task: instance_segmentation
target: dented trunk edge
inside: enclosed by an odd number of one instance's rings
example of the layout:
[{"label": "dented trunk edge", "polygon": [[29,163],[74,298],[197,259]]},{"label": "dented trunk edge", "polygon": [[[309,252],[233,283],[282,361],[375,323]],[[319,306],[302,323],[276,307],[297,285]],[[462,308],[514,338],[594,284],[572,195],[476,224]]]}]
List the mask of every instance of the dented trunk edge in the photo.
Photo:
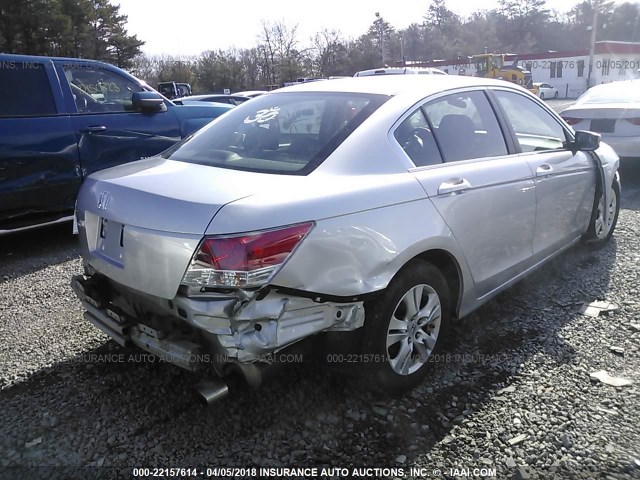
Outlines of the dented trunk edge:
[{"label": "dented trunk edge", "polygon": [[122,346],[133,344],[158,356],[163,360],[192,371],[210,367],[221,377],[233,372],[240,372],[250,385],[260,384],[260,368],[280,360],[277,354],[305,339],[322,332],[357,330],[364,324],[364,299],[360,297],[328,298],[317,294],[272,286],[253,291],[239,289],[222,293],[190,292],[183,287],[174,299],[167,300],[132,290],[116,283],[99,274],[89,276],[77,276],[72,279],[72,287],[86,309],[84,317]]}]

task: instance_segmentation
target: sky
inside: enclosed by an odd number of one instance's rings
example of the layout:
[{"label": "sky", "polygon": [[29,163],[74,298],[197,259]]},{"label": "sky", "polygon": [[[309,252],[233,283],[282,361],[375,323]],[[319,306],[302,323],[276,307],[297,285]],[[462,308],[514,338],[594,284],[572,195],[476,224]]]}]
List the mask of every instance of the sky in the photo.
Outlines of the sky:
[{"label": "sky", "polygon": [[[345,38],[355,38],[366,32],[375,19],[376,11],[396,29],[402,29],[413,23],[421,23],[430,4],[429,0],[246,0],[237,3],[212,0],[111,0],[115,4],[120,4],[120,12],[128,16],[127,31],[147,43],[142,48],[144,53],[151,55],[167,54],[177,56],[195,55],[207,50],[254,47],[257,43],[262,21],[275,22],[281,21],[290,26],[297,25],[298,40],[302,46],[310,44],[310,38],[316,33],[326,28],[340,31]],[[448,0],[446,6],[460,16],[467,16],[477,10],[489,10],[497,7],[498,0]],[[547,0],[547,8],[561,12],[569,11],[580,0]]]}]

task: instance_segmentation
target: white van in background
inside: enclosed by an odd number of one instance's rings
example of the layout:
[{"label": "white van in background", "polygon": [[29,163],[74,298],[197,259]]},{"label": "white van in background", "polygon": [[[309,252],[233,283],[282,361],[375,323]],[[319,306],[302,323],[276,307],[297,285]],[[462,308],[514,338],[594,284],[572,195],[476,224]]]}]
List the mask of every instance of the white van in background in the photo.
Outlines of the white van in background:
[{"label": "white van in background", "polygon": [[443,75],[447,75],[447,73],[437,68],[427,67],[386,67],[382,68],[359,71],[355,73],[354,77],[364,76],[383,75],[410,74],[424,74]]}]

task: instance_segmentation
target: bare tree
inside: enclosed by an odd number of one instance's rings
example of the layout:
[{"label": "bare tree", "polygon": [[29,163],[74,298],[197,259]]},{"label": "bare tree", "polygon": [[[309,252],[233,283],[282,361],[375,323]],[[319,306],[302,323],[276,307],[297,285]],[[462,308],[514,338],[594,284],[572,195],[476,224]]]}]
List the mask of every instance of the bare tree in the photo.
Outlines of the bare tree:
[{"label": "bare tree", "polygon": [[339,31],[335,30],[323,29],[312,38],[312,58],[311,67],[314,76],[325,77],[348,74],[348,69],[345,69],[346,57],[346,46]]},{"label": "bare tree", "polygon": [[[305,46],[298,39],[298,26],[289,26],[282,22],[263,22],[255,48],[206,52],[195,58],[165,56],[153,57],[138,55],[132,66],[133,73],[154,86],[160,80],[188,81],[198,91],[220,91],[225,88],[236,90],[266,87],[308,76],[325,77],[336,75],[351,75],[356,71],[381,66],[382,57],[392,65],[403,59],[425,61],[440,58],[464,57],[485,51],[521,53],[572,48],[588,48],[588,30],[593,18],[593,1],[584,0],[564,15],[553,14],[545,7],[545,0],[499,0],[499,8],[488,11],[479,11],[465,18],[459,17],[446,8],[446,0],[432,0],[422,23],[415,23],[398,32],[379,15],[367,31],[358,37],[345,40],[337,30],[324,29],[313,35]],[[615,4],[612,0],[599,0],[598,39],[635,41],[640,33],[640,6],[632,3]],[[10,0],[0,0],[0,49],[16,41],[21,42],[21,31],[12,29],[11,19],[15,8]],[[76,38],[70,34],[68,39],[61,38],[59,42],[68,41],[71,49],[75,48]],[[49,1],[77,2],[79,0],[33,0],[38,2]],[[90,3],[96,0],[81,0]]]},{"label": "bare tree", "polygon": [[301,72],[300,63],[303,53],[297,48],[298,44],[297,33],[298,26],[288,27],[283,21],[272,23],[263,21],[258,49],[261,53],[265,69],[270,80],[274,83],[280,83],[295,79]]}]

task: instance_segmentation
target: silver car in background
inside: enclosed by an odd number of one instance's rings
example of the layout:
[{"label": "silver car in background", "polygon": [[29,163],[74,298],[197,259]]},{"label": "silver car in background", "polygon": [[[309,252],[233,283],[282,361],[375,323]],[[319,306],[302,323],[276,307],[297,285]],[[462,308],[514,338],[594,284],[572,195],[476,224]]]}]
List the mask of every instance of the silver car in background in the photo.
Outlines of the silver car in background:
[{"label": "silver car in background", "polygon": [[452,321],[468,314],[501,291],[581,239],[602,243],[611,238],[619,210],[618,156],[593,133],[573,131],[541,101],[515,84],[469,77],[399,75],[341,79],[284,88],[241,105],[157,157],[95,173],[86,180],[78,197],[77,216],[85,274],[75,277],[72,283],[86,310],[86,318],[122,345],[134,344],[189,370],[210,369],[219,377],[208,385],[209,399],[226,393],[223,377],[237,372],[255,386],[277,356],[311,340],[331,339],[321,344],[331,352],[344,337],[370,386],[393,393],[405,391],[421,382],[428,372],[429,358],[442,342]]}]

